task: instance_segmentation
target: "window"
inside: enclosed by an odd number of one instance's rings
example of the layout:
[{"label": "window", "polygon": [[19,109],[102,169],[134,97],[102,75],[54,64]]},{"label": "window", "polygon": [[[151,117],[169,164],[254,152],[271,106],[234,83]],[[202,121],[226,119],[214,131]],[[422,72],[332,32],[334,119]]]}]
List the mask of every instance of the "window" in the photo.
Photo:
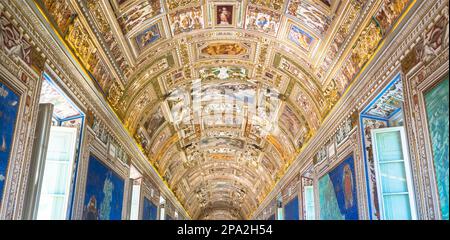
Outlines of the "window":
[{"label": "window", "polygon": [[304,215],[305,220],[315,220],[315,213],[314,194],[314,187],[312,186],[305,186],[304,189],[304,209],[305,217]]},{"label": "window", "polygon": [[379,202],[381,213],[382,220],[413,220],[417,219],[413,191],[412,179],[408,152],[404,127],[397,127],[393,128],[387,128],[372,130],[372,138],[374,145],[374,154],[375,166],[379,196]]},{"label": "window", "polygon": [[[389,140],[395,142],[397,137],[397,151],[401,149],[401,153],[406,155],[401,159],[405,161],[402,168],[404,175],[412,174],[409,165],[408,152],[406,138],[401,137],[398,141],[399,136],[394,134],[389,137],[382,132],[387,131],[386,133],[398,127],[404,127],[404,96],[402,79],[399,73],[394,78],[361,113],[360,118],[360,123],[362,136],[363,153],[365,168],[367,187],[367,195],[369,199],[369,203],[368,207],[370,220],[380,220],[394,218],[408,218],[405,216],[401,217],[398,213],[390,213],[396,216],[390,216],[383,207],[383,201],[389,201],[386,199],[399,199],[399,197],[387,196],[388,192],[382,193],[383,183],[388,184],[386,180],[392,177],[380,179],[380,176],[388,173],[381,173],[376,169],[385,170],[380,168],[388,164],[375,159],[383,160],[384,149],[376,148],[382,141]],[[376,142],[377,140],[373,133],[373,129],[385,129],[380,131],[380,141]],[[412,216],[414,214],[406,214],[405,211],[413,210],[409,203],[407,210],[404,209],[400,211],[404,214]],[[412,182],[407,180],[408,187],[412,187]],[[386,189],[387,186],[383,190],[388,191],[391,189]],[[407,192],[412,193],[412,189]]]},{"label": "window", "polygon": [[44,168],[40,182],[41,190],[37,196],[39,203],[32,207],[36,214],[33,218],[45,220],[60,220],[69,219],[71,215],[74,188],[81,141],[82,131],[84,123],[84,115],[65,94],[53,81],[49,74],[44,73],[40,98],[40,104],[53,104],[52,125],[49,135],[44,137],[48,139],[48,146],[39,146],[47,149],[46,157],[42,160]]},{"label": "window", "polygon": [[69,203],[69,194],[70,190],[72,169],[74,161],[77,135],[77,129],[61,127],[52,127],[51,130],[47,153],[47,157],[45,163],[45,168],[41,193],[40,198],[37,218],[44,220],[62,220],[66,219],[66,214]]}]

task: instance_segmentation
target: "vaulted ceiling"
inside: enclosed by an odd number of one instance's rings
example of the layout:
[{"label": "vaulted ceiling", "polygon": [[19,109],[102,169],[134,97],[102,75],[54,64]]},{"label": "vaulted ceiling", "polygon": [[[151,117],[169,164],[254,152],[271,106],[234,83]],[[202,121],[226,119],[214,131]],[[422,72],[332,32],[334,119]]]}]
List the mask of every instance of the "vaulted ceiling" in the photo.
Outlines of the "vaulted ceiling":
[{"label": "vaulted ceiling", "polygon": [[37,5],[91,77],[94,82],[153,165],[194,219],[244,219],[249,217],[313,136],[329,113],[390,33],[404,12],[413,1],[403,0],[177,0],[35,0]]}]

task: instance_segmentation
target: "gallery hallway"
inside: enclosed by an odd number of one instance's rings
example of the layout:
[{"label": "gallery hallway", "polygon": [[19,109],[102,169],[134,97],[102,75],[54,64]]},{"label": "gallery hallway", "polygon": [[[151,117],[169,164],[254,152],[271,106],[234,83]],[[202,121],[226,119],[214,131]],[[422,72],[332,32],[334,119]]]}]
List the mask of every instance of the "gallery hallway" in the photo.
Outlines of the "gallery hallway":
[{"label": "gallery hallway", "polygon": [[12,0],[0,0],[0,219],[5,220],[390,220],[449,220],[449,0]]}]

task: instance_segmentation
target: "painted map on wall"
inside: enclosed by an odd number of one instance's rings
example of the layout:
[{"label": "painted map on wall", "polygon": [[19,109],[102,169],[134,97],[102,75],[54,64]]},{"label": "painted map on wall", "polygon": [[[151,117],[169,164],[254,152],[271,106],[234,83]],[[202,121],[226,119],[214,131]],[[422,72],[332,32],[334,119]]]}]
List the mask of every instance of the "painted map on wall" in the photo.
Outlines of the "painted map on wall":
[{"label": "painted map on wall", "polygon": [[320,212],[320,220],[359,220],[358,207],[354,162],[353,156],[350,156],[337,167],[319,180],[319,190]]},{"label": "painted map on wall", "polygon": [[124,180],[122,179],[93,156],[91,156],[89,160],[84,206],[83,219],[86,220],[121,220],[122,208],[124,192]]},{"label": "painted map on wall", "polygon": [[6,86],[0,82],[0,204],[2,201],[5,184],[7,171],[9,163],[11,152],[11,147],[13,140],[19,104],[19,96]]},{"label": "painted map on wall", "polygon": [[425,94],[425,97],[429,129],[433,152],[435,170],[442,214],[443,219],[449,220],[449,79],[447,75],[447,79]]},{"label": "painted map on wall", "polygon": [[142,220],[157,220],[157,206],[151,202],[151,201],[146,198],[144,198],[143,205],[143,216]]},{"label": "painted map on wall", "polygon": [[285,220],[299,220],[299,206],[298,197],[296,197],[288,203],[286,204],[285,209]]}]

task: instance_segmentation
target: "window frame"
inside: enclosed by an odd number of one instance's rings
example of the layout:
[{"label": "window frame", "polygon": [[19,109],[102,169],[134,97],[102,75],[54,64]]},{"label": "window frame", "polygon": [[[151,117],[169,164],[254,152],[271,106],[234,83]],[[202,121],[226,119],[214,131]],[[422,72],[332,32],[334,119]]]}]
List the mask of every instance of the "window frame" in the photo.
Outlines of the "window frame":
[{"label": "window frame", "polygon": [[411,219],[407,220],[418,220],[417,208],[415,196],[413,176],[412,173],[411,161],[405,127],[387,127],[389,128],[373,129],[371,132],[372,141],[373,145],[373,152],[376,177],[378,196],[378,201],[380,208],[380,214],[381,220],[387,220],[385,214],[385,208],[382,184],[381,179],[381,173],[380,173],[378,149],[376,135],[381,133],[398,132],[400,133],[400,137],[404,160],[403,161],[405,169],[407,189],[408,189],[409,202],[411,214]]}]

